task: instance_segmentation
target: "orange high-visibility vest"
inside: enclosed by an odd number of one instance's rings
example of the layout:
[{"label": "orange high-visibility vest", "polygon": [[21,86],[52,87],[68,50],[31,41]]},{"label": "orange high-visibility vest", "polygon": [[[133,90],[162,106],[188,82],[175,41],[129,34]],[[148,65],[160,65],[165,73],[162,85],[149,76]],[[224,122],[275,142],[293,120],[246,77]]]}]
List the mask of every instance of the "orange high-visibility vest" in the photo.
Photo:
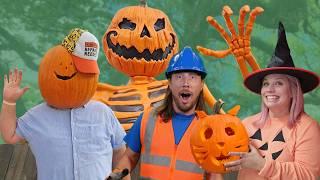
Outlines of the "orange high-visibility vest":
[{"label": "orange high-visibility vest", "polygon": [[202,111],[197,111],[195,117],[190,124],[178,145],[175,144],[174,137],[174,133],[171,120],[167,123],[163,122],[161,117],[156,115],[154,111],[146,110],[142,118],[140,134],[142,147],[141,148],[141,161],[140,174],[141,178],[158,179],[166,179],[164,180],[173,179],[190,179],[194,180],[199,179],[203,179],[204,175],[204,171],[197,165],[191,153],[190,142],[190,137],[193,129],[200,120],[202,118],[206,116],[206,113]]}]

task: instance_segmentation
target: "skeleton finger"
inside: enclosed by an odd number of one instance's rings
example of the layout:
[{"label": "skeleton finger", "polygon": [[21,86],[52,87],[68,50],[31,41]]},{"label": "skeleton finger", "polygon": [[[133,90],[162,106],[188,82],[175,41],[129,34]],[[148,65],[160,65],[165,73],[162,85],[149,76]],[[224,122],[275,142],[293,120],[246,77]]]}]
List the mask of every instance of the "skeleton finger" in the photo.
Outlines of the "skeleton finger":
[{"label": "skeleton finger", "polygon": [[261,14],[264,10],[264,9],[260,7],[257,7],[253,9],[250,14],[248,22],[246,26],[245,38],[246,37],[248,39],[250,39],[251,34],[254,23],[257,15]]},{"label": "skeleton finger", "polygon": [[207,18],[208,23],[215,28],[226,41],[229,45],[231,43],[231,39],[224,29],[222,27],[213,17],[209,16]]},{"label": "skeleton finger", "polygon": [[248,5],[244,5],[240,10],[239,12],[239,16],[238,25],[239,35],[240,37],[244,37],[244,24],[245,18],[248,12],[249,14],[250,10],[250,7]]},{"label": "skeleton finger", "polygon": [[231,39],[232,38],[233,39],[237,37],[236,31],[235,31],[233,23],[230,17],[233,13],[232,9],[228,6],[224,6],[223,9],[222,14],[226,22],[226,24],[229,30],[232,35]]},{"label": "skeleton finger", "polygon": [[212,56],[218,58],[223,58],[227,56],[227,55],[231,53],[232,50],[230,48],[226,50],[221,50],[219,51],[213,50],[206,48],[205,48],[201,46],[197,46],[198,51],[203,54],[208,56]]}]

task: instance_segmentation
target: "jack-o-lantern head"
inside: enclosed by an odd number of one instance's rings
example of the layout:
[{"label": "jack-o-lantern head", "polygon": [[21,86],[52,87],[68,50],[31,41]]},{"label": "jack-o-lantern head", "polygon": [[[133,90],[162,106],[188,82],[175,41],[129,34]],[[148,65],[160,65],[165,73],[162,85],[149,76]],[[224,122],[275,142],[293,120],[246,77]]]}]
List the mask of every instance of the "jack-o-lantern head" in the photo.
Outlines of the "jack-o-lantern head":
[{"label": "jack-o-lantern head", "polygon": [[72,108],[79,107],[88,102],[95,92],[97,86],[99,71],[97,64],[97,60],[99,49],[99,44],[96,38],[91,33],[78,29],[74,29],[63,41],[62,45],[58,45],[50,49],[45,55],[40,63],[38,78],[40,91],[45,101],[50,105],[54,107],[63,109],[66,108]]},{"label": "jack-o-lantern head", "polygon": [[144,6],[130,6],[119,10],[114,16],[103,38],[103,48],[108,61],[111,65],[121,72],[131,77],[134,76],[144,76],[155,77],[165,70],[171,58],[178,50],[178,43],[177,36],[166,14],[159,10]]},{"label": "jack-o-lantern head", "polygon": [[192,153],[197,163],[204,169],[209,172],[220,173],[225,173],[226,171],[224,165],[225,162],[233,161],[239,159],[239,156],[229,156],[228,153],[231,152],[247,152],[249,147],[249,140],[248,135],[245,128],[242,124],[240,120],[236,115],[239,109],[239,106],[237,106],[227,113],[229,114],[216,114],[205,117],[197,126],[192,135],[190,140],[191,148]]}]

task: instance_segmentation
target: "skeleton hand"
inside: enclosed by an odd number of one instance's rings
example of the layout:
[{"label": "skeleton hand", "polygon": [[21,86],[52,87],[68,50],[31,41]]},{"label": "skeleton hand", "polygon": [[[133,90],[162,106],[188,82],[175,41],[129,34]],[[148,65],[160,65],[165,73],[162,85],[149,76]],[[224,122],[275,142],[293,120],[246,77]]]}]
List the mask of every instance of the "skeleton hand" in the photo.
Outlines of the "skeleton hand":
[{"label": "skeleton hand", "polygon": [[[234,25],[230,17],[233,13],[232,9],[228,6],[224,6],[222,13],[229,31],[231,32],[231,36],[227,34],[227,33],[217,21],[213,17],[209,16],[207,17],[207,21],[218,31],[228,44],[229,48],[225,50],[220,50],[220,51],[208,49],[197,45],[197,48],[202,54],[219,58],[223,58],[230,54],[234,55],[239,66],[243,77],[244,78],[249,74],[249,70],[247,69],[246,62],[249,64],[253,71],[260,69],[259,65],[256,62],[255,58],[252,54],[250,44],[252,28],[255,21],[257,15],[261,14],[264,10],[260,7],[256,7],[250,12],[250,10],[250,8],[247,4],[240,9],[238,24],[239,33],[237,34],[234,28]],[[248,12],[250,13],[249,17],[248,23],[244,26],[245,17]]]}]

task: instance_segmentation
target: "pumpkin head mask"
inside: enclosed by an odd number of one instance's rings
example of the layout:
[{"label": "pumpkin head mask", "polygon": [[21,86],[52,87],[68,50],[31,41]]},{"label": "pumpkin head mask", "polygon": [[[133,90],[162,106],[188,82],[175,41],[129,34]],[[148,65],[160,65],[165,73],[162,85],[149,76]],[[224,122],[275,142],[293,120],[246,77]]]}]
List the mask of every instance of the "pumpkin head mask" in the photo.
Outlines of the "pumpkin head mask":
[{"label": "pumpkin head mask", "polygon": [[110,64],[118,70],[131,77],[134,76],[147,76],[154,77],[163,72],[166,68],[171,58],[178,50],[178,44],[177,37],[166,14],[159,10],[147,7],[139,6],[130,6],[119,10],[114,16],[103,38],[103,46],[105,54]]},{"label": "pumpkin head mask", "polygon": [[40,63],[38,78],[40,91],[45,101],[50,105],[54,107],[63,109],[66,108],[73,108],[82,106],[90,100],[96,90],[98,79],[99,70],[97,66],[97,60],[99,45],[97,40],[91,33],[78,29],[74,29],[64,40],[62,44],[51,48],[45,55]]},{"label": "pumpkin head mask", "polygon": [[[231,152],[248,152],[249,140],[245,127],[242,124],[240,120],[236,115],[239,109],[239,106],[236,106],[226,114],[216,114],[208,116],[201,120],[201,121],[193,132],[190,143],[192,153],[197,163],[208,172],[221,173],[225,173],[226,171],[223,164],[226,162],[233,161],[240,158],[237,156],[229,156],[228,153]],[[221,104],[217,103],[214,108],[214,113],[220,111]]]}]

